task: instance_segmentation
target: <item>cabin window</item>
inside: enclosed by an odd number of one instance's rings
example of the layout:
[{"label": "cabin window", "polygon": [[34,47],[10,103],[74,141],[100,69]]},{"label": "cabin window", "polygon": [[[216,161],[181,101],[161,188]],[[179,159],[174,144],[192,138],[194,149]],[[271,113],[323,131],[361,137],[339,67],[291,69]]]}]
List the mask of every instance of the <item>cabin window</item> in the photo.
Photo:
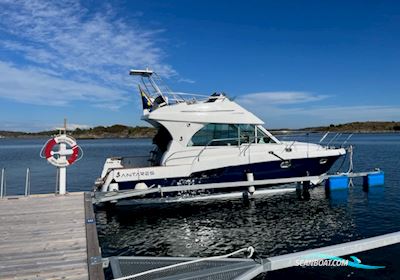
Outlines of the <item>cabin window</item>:
[{"label": "cabin window", "polygon": [[254,143],[255,139],[255,126],[250,124],[241,124],[240,126],[239,124],[240,138],[240,143]]},{"label": "cabin window", "polygon": [[190,141],[189,140],[188,146],[219,146],[234,145],[250,143],[258,143],[262,144],[269,143],[275,143],[275,141],[271,138],[257,126],[250,124],[207,124],[197,132],[194,135]]},{"label": "cabin window", "polygon": [[197,132],[194,135],[188,144],[188,146],[216,146],[237,145],[239,138],[238,135],[238,126],[231,124],[207,124]]},{"label": "cabin window", "polygon": [[257,128],[257,143],[261,144],[270,143],[274,143],[276,142],[263,131],[258,127]]}]

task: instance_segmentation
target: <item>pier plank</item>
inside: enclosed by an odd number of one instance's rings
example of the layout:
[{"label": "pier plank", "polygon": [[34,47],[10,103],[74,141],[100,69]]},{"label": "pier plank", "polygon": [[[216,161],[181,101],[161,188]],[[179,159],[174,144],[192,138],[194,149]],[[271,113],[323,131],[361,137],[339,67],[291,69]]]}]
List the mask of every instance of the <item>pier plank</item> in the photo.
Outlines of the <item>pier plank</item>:
[{"label": "pier plank", "polygon": [[91,263],[92,257],[100,255],[95,222],[86,224],[87,218],[94,219],[94,213],[91,203],[90,194],[80,193],[72,193],[64,196],[54,195],[37,195],[8,199],[0,199],[0,279],[66,279],[71,280],[96,279],[103,280],[104,276],[101,263],[93,265]]}]

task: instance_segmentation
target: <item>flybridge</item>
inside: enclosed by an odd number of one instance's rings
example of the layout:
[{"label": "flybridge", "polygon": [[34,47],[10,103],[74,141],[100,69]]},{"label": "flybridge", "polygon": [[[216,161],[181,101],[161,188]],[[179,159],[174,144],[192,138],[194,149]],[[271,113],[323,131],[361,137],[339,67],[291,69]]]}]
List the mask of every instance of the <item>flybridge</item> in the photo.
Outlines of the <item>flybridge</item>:
[{"label": "flybridge", "polygon": [[145,114],[165,105],[169,105],[169,98],[166,96],[171,94],[176,103],[184,101],[177,99],[176,95],[172,94],[169,88],[163,84],[161,78],[155,73],[147,68],[143,70],[136,70],[134,69],[130,70],[130,75],[135,76],[139,76],[142,82],[138,85],[140,96],[141,96],[144,113]]},{"label": "flybridge", "polygon": [[[147,68],[142,70],[138,69],[134,69],[130,70],[129,75],[140,77],[140,81],[138,86],[140,95],[142,100],[144,113],[146,114],[160,107],[180,103],[185,103],[192,104],[196,103],[201,100],[208,100],[212,102],[218,99],[222,99],[226,98],[225,94],[215,93],[210,97],[205,95],[194,94],[186,93],[179,93],[171,91],[169,87],[165,85],[161,78],[152,70]],[[196,98],[195,96],[203,98]]]}]

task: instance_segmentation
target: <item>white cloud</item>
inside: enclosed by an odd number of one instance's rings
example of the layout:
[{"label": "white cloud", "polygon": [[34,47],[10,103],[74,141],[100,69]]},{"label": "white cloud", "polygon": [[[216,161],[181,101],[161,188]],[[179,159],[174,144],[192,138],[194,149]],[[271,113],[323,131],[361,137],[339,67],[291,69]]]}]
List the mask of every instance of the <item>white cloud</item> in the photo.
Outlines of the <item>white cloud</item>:
[{"label": "white cloud", "polygon": [[279,128],[285,127],[290,128],[298,128],[308,126],[316,126],[351,122],[356,121],[387,121],[400,120],[400,106],[370,105],[345,105],[341,106],[335,105],[324,105],[317,101],[327,101],[328,95],[322,95],[296,91],[289,92],[268,92],[248,94],[238,97],[237,101],[266,122],[268,127]]},{"label": "white cloud", "polygon": [[88,83],[65,80],[45,73],[37,72],[33,69],[21,69],[9,64],[0,61],[0,97],[25,103],[42,105],[63,106],[67,105],[72,101],[86,101],[96,106],[112,107],[112,104],[124,104],[127,99],[123,93],[115,89],[109,88]]},{"label": "white cloud", "polygon": [[375,106],[371,105],[341,106],[319,106],[295,107],[295,108],[284,106],[258,104],[251,107],[244,105],[246,107],[266,122],[267,126],[271,128],[297,128],[335,124],[345,123],[357,121],[396,121],[400,120],[400,106]]},{"label": "white cloud", "polygon": [[[74,130],[78,128],[81,129],[88,129],[92,127],[92,126],[85,124],[79,124],[71,123],[67,123],[67,130]],[[55,130],[59,128],[63,127],[63,125],[59,125],[55,127],[52,128]]]},{"label": "white cloud", "polygon": [[[78,1],[53,1],[49,2],[38,0],[16,1],[0,0],[0,33],[9,35],[0,41],[0,50],[18,55],[24,60],[29,62],[29,69],[25,66],[26,71],[42,72],[46,82],[50,81],[52,84],[47,86],[43,80],[28,79],[29,85],[37,89],[43,87],[47,90],[42,94],[37,90],[30,93],[28,85],[17,85],[17,89],[26,88],[25,93],[15,92],[11,98],[11,93],[6,93],[2,89],[0,97],[6,97],[23,102],[36,104],[40,103],[39,98],[48,98],[49,89],[63,83],[62,93],[69,93],[69,98],[57,96],[53,97],[50,105],[65,105],[71,100],[77,100],[97,98],[104,101],[108,95],[110,99],[109,106],[115,108],[120,105],[111,102],[124,100],[123,94],[127,95],[134,81],[128,74],[129,69],[135,67],[140,68],[149,66],[166,77],[177,76],[176,71],[169,65],[164,62],[165,54],[159,46],[158,38],[161,30],[151,31],[140,26],[131,19],[117,18],[113,9],[108,5],[99,8],[97,13],[90,12]],[[77,85],[84,85],[82,92],[77,92]],[[117,89],[117,94],[109,89]],[[51,76],[60,76],[58,80]],[[0,87],[4,87],[4,79]],[[11,89],[8,81],[7,88]],[[21,71],[21,67],[14,67]],[[2,67],[5,67],[3,59]],[[22,77],[19,82],[23,83]]]},{"label": "white cloud", "polygon": [[[15,121],[3,120],[0,124],[0,131],[13,131],[32,132],[36,132],[52,130],[56,130],[64,125],[60,123],[52,123],[52,120],[44,121],[33,120],[29,119],[24,121]],[[74,130],[77,128],[84,129],[88,129],[94,126],[91,125],[71,123],[67,123],[67,130]]]},{"label": "white cloud", "polygon": [[191,79],[185,78],[181,78],[177,80],[179,81],[178,82],[190,83],[191,84],[195,83],[195,81]]},{"label": "white cloud", "polygon": [[252,93],[240,96],[237,101],[246,104],[262,104],[266,105],[273,104],[292,104],[312,102],[319,101],[330,97],[326,95],[318,95],[311,93],[307,92],[291,91],[279,91],[275,92],[266,92]]},{"label": "white cloud", "polygon": [[281,115],[307,116],[311,117],[316,118],[321,121],[327,120],[331,120],[337,122],[364,121],[377,121],[381,120],[385,121],[400,120],[400,106],[390,106],[358,105],[352,106],[324,106],[312,107],[305,109],[306,108],[283,109],[279,110]]},{"label": "white cloud", "polygon": [[0,131],[4,130],[5,131],[17,131],[28,132],[41,131],[51,129],[55,125],[51,125],[45,121],[32,120],[16,121],[12,121],[8,119],[2,119],[0,125]]}]

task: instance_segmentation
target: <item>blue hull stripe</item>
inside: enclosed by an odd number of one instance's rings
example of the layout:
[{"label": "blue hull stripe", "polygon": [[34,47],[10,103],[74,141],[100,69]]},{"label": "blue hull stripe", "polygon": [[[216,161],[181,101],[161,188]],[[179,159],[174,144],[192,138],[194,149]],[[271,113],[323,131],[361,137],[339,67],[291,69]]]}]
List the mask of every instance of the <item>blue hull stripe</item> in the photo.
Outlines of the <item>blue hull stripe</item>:
[{"label": "blue hull stripe", "polygon": [[246,180],[246,173],[253,172],[255,180],[282,178],[320,175],[326,173],[340,156],[323,157],[328,161],[324,164],[320,164],[321,158],[309,158],[295,159],[291,160],[291,166],[287,168],[281,168],[281,161],[277,161],[257,163],[237,166],[232,166],[195,173],[193,173],[190,177],[176,178],[169,178],[152,180],[134,181],[119,183],[119,189],[122,190],[135,188],[136,183],[143,182],[149,186],[153,185],[170,186],[174,186],[185,181],[190,181],[197,184],[206,183],[214,183],[240,181]]}]

